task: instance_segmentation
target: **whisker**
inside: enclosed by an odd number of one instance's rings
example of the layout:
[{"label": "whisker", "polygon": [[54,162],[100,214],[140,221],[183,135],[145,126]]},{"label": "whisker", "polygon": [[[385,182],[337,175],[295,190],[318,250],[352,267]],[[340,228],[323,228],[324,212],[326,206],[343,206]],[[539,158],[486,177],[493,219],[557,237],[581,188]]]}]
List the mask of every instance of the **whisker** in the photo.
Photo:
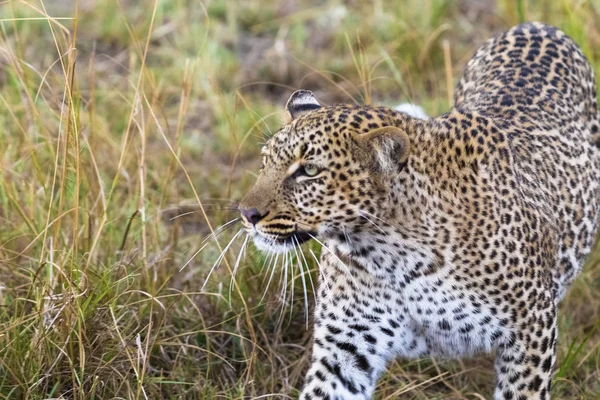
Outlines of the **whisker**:
[{"label": "whisker", "polygon": [[333,298],[333,294],[331,290],[330,285],[324,273],[320,263],[318,259],[312,250],[313,249],[309,249],[310,254],[312,255],[318,266],[319,272],[319,273],[328,292],[329,296],[329,302],[332,303]]},{"label": "whisker", "polygon": [[[269,271],[271,264],[271,262],[276,253],[270,250],[274,242],[274,238],[273,240],[271,240],[266,244],[268,245],[267,256],[264,261],[262,266],[261,267],[261,271],[265,269],[264,267],[268,262],[267,272]],[[265,280],[268,274],[264,276],[261,284],[263,285],[265,284]]]},{"label": "whisker", "polygon": [[370,219],[367,216],[363,215],[359,210],[359,215],[363,218],[365,219],[377,228],[380,232],[385,233],[385,231]]},{"label": "whisker", "polygon": [[241,218],[237,217],[220,226],[211,233],[204,238],[201,243],[204,243],[213,237],[215,237],[222,233],[224,230],[233,224],[241,220]]},{"label": "whisker", "polygon": [[172,221],[178,218],[188,215],[193,214],[201,210],[196,210],[198,211],[192,211],[180,214],[173,217],[168,220],[171,221]]},{"label": "whisker", "polygon": [[201,288],[201,291],[204,291],[204,289],[209,279],[213,272],[220,263],[225,256],[226,253],[229,248],[235,240],[243,231],[243,229],[240,229],[232,238],[229,242],[224,248],[222,252],[212,267],[207,276],[204,283]]},{"label": "whisker", "polygon": [[290,252],[288,252],[289,256],[289,266],[291,279],[290,298],[290,322],[293,314],[294,296],[295,280],[293,256]]},{"label": "whisker", "polygon": [[395,226],[388,222],[375,215],[363,210],[359,210],[359,213],[363,213],[368,215],[376,219],[393,228],[395,228]]},{"label": "whisker", "polygon": [[[259,120],[255,125],[255,127],[259,129],[263,135],[264,136],[268,137],[273,136],[273,134],[270,128],[266,122],[266,118],[269,116],[274,115],[272,114],[264,116],[260,116],[257,112],[249,108],[246,108],[254,114],[259,118]],[[269,136],[266,136],[267,132],[260,129],[260,123],[262,123],[268,132]],[[262,137],[258,136],[260,139],[264,139],[266,137],[260,138]]]},{"label": "whisker", "polygon": [[246,235],[246,236],[243,243],[235,263],[229,287],[229,302],[231,305],[231,297],[232,291],[234,284],[234,282],[238,268],[246,247],[249,239],[249,235]]},{"label": "whisker", "polygon": [[282,294],[283,292],[281,310],[280,315],[278,319],[277,326],[281,323],[283,315],[285,310],[287,295],[288,268],[289,260],[289,253],[287,252],[285,253],[284,254],[284,264],[282,270],[283,283],[282,288]]},{"label": "whisker", "polygon": [[280,253],[276,253],[273,266],[272,265],[272,270],[264,292],[259,303],[259,304],[262,303],[266,295],[271,283],[276,267],[279,256]]},{"label": "whisker", "polygon": [[[209,205],[204,205],[204,209],[208,211],[216,211],[235,212],[239,212],[238,208],[236,207],[213,206]],[[192,211],[187,211],[180,214],[178,214],[169,218],[168,221],[173,221],[179,218],[194,214],[201,212],[201,210],[194,210]]]},{"label": "whisker", "polygon": [[313,239],[318,242],[321,246],[327,250],[341,263],[345,270],[345,271],[349,276],[352,280],[355,285],[357,285],[357,283],[355,279],[348,268],[342,260],[329,248],[323,244],[323,243],[310,233],[306,231],[307,234]]},{"label": "whisker", "polygon": [[[297,238],[294,236],[295,241],[296,239],[296,244],[294,244],[294,250],[296,254],[296,258],[300,272],[303,288],[305,308],[305,315],[306,327],[308,330],[309,317],[308,312],[309,314],[308,297],[307,292],[306,281],[304,276],[304,272],[301,260],[299,254],[298,249],[300,245]],[[307,273],[311,274],[307,267]],[[300,247],[300,252],[302,251]]]},{"label": "whisker", "polygon": [[315,302],[316,304],[316,293],[311,273],[310,272],[310,268],[307,261],[303,251],[297,238],[295,238],[303,260],[306,267],[307,272],[312,289]]},{"label": "whisker", "polygon": [[346,245],[350,248],[351,246],[351,242],[352,242],[347,233],[345,227],[342,227],[343,233],[345,237],[346,243]]},{"label": "whisker", "polygon": [[228,213],[226,214],[233,213],[239,213],[239,209],[236,207],[232,208],[226,207],[206,206],[205,207],[205,211],[209,211],[216,215],[217,212]]},{"label": "whisker", "polygon": [[180,268],[179,272],[181,272],[188,264],[192,262],[195,257],[207,246],[208,246],[209,243],[205,243],[205,244],[201,246],[199,250],[197,250],[187,262]]},{"label": "whisker", "polygon": [[[235,210],[239,211],[239,206],[232,204],[226,205],[228,204],[222,204],[216,203],[214,204],[205,204],[204,206],[205,210],[207,207],[216,209],[218,208],[231,210]],[[199,211],[201,210],[196,210]]]},{"label": "whisker", "polygon": [[207,241],[212,237],[216,238],[218,236],[231,226],[232,223],[237,222],[241,218],[236,218],[222,225],[216,229],[210,234],[202,240],[200,249],[196,251],[188,261],[180,268],[179,272],[181,272],[186,266],[190,264],[201,251],[211,243]]},{"label": "whisker", "polygon": [[[173,220],[177,218],[191,214],[197,213],[202,211],[197,204],[185,204],[173,205],[161,210],[162,215],[169,220]],[[210,209],[218,210],[239,211],[238,204],[229,200],[219,200],[216,199],[212,200],[203,200],[203,207],[205,210]],[[169,215],[179,212],[180,214],[172,216]]]},{"label": "whisker", "polygon": [[[222,202],[226,202],[232,204],[237,204],[235,200],[230,198],[224,197],[206,197],[208,198],[204,198],[201,200],[203,204],[210,203]],[[192,205],[196,205],[198,203],[189,203]],[[183,204],[186,205],[186,203]]]}]

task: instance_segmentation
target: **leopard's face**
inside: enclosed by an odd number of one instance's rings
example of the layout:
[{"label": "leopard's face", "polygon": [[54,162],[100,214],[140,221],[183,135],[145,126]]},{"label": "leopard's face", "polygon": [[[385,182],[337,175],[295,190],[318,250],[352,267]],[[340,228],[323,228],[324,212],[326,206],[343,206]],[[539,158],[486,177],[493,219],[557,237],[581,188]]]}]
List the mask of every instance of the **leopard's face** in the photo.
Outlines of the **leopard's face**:
[{"label": "leopard's face", "polygon": [[263,162],[257,181],[242,203],[242,219],[245,227],[259,249],[281,252],[312,238],[317,237],[325,238],[330,235],[354,229],[353,224],[359,217],[360,208],[370,204],[370,200],[364,198],[370,182],[355,153],[360,151],[354,143],[350,131],[333,127],[334,123],[325,123],[329,110],[335,114],[335,110],[322,109],[300,118],[285,126],[271,138],[262,150]]},{"label": "leopard's face", "polygon": [[372,213],[377,202],[378,191],[373,176],[371,144],[363,139],[368,136],[361,126],[352,123],[357,115],[359,121],[367,120],[364,114],[369,109],[349,106],[320,107],[313,97],[300,99],[294,105],[294,94],[288,103],[287,108],[291,121],[277,132],[262,149],[263,161],[256,183],[242,201],[240,207],[244,226],[258,248],[266,251],[285,252],[310,239],[325,240],[332,236],[343,237],[364,228],[365,222],[364,213]]}]

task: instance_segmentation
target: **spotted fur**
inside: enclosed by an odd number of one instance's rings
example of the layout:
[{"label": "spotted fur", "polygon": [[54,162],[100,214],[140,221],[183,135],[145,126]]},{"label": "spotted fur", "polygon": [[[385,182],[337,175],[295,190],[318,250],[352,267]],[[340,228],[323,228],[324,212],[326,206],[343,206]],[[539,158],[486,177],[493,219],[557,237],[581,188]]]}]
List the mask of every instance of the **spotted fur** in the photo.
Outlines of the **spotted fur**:
[{"label": "spotted fur", "polygon": [[494,399],[549,399],[557,336],[557,305],[584,262],[596,235],[599,207],[599,160],[596,143],[599,123],[594,76],[587,60],[575,43],[557,28],[530,22],[514,28],[484,44],[469,63],[456,91],[455,104],[450,112],[437,118],[421,119],[384,107],[340,105],[322,108],[306,90],[288,101],[289,123],[270,139],[263,151],[263,165],[256,184],[241,204],[245,226],[259,248],[283,252],[314,236],[323,242],[315,316],[312,360],[301,399],[371,399],[377,379],[393,357],[458,357],[480,352],[495,352],[497,380]]}]

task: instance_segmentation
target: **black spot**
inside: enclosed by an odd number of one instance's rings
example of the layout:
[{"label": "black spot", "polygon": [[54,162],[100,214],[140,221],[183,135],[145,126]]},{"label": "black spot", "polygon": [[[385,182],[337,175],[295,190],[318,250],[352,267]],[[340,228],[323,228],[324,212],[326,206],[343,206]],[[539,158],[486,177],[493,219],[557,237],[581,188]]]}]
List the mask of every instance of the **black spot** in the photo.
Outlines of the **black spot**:
[{"label": "black spot", "polygon": [[357,347],[354,345],[350,343],[346,342],[338,342],[336,344],[339,349],[346,351],[350,353],[355,354],[357,350]]},{"label": "black spot", "polygon": [[537,375],[536,375],[529,384],[528,387],[529,390],[535,392],[539,391],[540,388],[543,382],[541,378]]},{"label": "black spot", "polygon": [[451,326],[447,320],[446,319],[442,319],[438,324],[439,328],[443,330],[451,330]]},{"label": "black spot", "polygon": [[371,344],[375,344],[377,343],[377,339],[373,336],[370,334],[366,334],[363,336],[365,340],[366,341]]},{"label": "black spot", "polygon": [[381,332],[382,332],[387,335],[391,337],[394,337],[394,332],[387,328],[381,328]]},{"label": "black spot", "polygon": [[333,334],[339,334],[343,331],[342,330],[336,327],[329,325],[327,325],[327,329]]},{"label": "black spot", "polygon": [[552,366],[552,356],[548,356],[544,361],[542,365],[542,370],[545,372],[549,372]]}]

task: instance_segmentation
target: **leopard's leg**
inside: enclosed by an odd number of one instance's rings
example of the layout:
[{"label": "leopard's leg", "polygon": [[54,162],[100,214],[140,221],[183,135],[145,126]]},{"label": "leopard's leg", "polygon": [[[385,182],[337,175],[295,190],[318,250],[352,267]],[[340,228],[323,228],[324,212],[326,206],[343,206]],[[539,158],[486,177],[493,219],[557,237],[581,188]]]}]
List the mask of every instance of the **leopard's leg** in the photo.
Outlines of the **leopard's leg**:
[{"label": "leopard's leg", "polygon": [[426,355],[426,343],[424,339],[415,335],[408,326],[406,316],[402,314],[402,303],[391,294],[387,293],[384,285],[380,285],[367,275],[361,276],[357,272],[352,279],[347,273],[330,267],[333,261],[324,256],[321,263],[322,273],[319,284],[314,326],[314,341],[311,366],[308,371],[300,399],[362,400],[371,398],[378,378],[385,369],[388,361],[398,354],[408,358]]},{"label": "leopard's leg", "polygon": [[550,399],[550,390],[553,367],[556,359],[557,324],[556,319],[556,309],[553,304],[544,311],[536,310],[530,313],[499,347],[495,365],[497,376],[495,395],[495,400],[539,400]]}]

